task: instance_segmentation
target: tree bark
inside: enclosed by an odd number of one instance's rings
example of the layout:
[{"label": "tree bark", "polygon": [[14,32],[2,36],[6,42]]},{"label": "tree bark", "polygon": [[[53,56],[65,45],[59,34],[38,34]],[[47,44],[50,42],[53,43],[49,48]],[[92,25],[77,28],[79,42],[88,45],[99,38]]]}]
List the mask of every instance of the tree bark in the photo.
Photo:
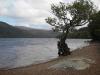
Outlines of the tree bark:
[{"label": "tree bark", "polygon": [[71,53],[69,48],[68,47],[67,43],[65,42],[67,37],[68,32],[64,33],[63,33],[59,41],[58,42],[57,47],[58,45],[58,55],[61,56],[66,56],[71,54],[69,53]]}]

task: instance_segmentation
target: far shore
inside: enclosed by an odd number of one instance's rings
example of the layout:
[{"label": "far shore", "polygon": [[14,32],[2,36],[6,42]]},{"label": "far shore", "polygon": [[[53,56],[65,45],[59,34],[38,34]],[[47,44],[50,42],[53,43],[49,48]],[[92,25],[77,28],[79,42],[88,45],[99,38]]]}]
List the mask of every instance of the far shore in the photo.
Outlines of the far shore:
[{"label": "far shore", "polygon": [[[84,47],[80,49],[78,49],[72,52],[72,54],[68,56],[60,57],[44,63],[30,65],[30,66],[18,68],[6,70],[0,69],[0,75],[100,75],[100,43],[95,43],[97,42],[93,43],[92,43],[88,46]],[[58,67],[54,68],[51,66],[55,66],[53,65],[58,64],[60,62],[65,61],[72,58],[78,58],[80,57],[90,59],[94,61],[94,63],[89,63],[90,66],[85,69],[79,70],[75,69],[71,67],[67,68],[56,68]]]}]

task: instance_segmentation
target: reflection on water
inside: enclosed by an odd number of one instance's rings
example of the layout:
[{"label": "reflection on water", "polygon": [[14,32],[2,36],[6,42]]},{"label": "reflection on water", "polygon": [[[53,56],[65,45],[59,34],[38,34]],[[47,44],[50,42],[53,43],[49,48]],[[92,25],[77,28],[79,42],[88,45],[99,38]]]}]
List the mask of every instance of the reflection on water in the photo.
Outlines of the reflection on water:
[{"label": "reflection on water", "polygon": [[[57,56],[57,39],[51,38],[7,38],[3,39],[5,38],[0,38],[0,68],[13,68],[18,67],[25,66],[35,63],[33,64],[44,62],[51,59],[56,58],[57,58],[58,54]],[[69,39],[65,41],[69,44],[68,45],[71,49],[72,50],[83,47],[83,46],[87,46],[89,44],[83,41],[87,41],[87,39]]]}]

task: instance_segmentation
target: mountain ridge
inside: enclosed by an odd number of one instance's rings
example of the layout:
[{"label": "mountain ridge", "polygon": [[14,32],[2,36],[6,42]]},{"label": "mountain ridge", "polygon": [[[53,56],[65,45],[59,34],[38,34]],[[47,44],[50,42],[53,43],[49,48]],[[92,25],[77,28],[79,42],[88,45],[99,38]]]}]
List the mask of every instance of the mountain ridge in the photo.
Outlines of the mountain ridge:
[{"label": "mountain ridge", "polygon": [[58,32],[54,32],[51,30],[35,29],[21,26],[13,26],[5,22],[0,21],[0,37],[5,38],[55,38],[58,34]]}]

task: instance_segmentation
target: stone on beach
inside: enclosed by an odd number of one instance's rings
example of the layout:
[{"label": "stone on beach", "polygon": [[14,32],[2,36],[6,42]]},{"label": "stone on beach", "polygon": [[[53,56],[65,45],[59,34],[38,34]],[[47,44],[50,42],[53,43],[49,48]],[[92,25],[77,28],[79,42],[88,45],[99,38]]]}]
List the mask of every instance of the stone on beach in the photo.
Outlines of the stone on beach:
[{"label": "stone on beach", "polygon": [[50,67],[48,68],[59,68],[63,69],[72,68],[78,70],[83,70],[90,67],[91,63],[92,64],[96,62],[92,60],[87,58],[82,57],[78,58],[80,57],[74,57],[72,58],[68,58],[66,61],[66,59],[62,61],[61,61],[58,63],[54,65],[53,65]]}]

